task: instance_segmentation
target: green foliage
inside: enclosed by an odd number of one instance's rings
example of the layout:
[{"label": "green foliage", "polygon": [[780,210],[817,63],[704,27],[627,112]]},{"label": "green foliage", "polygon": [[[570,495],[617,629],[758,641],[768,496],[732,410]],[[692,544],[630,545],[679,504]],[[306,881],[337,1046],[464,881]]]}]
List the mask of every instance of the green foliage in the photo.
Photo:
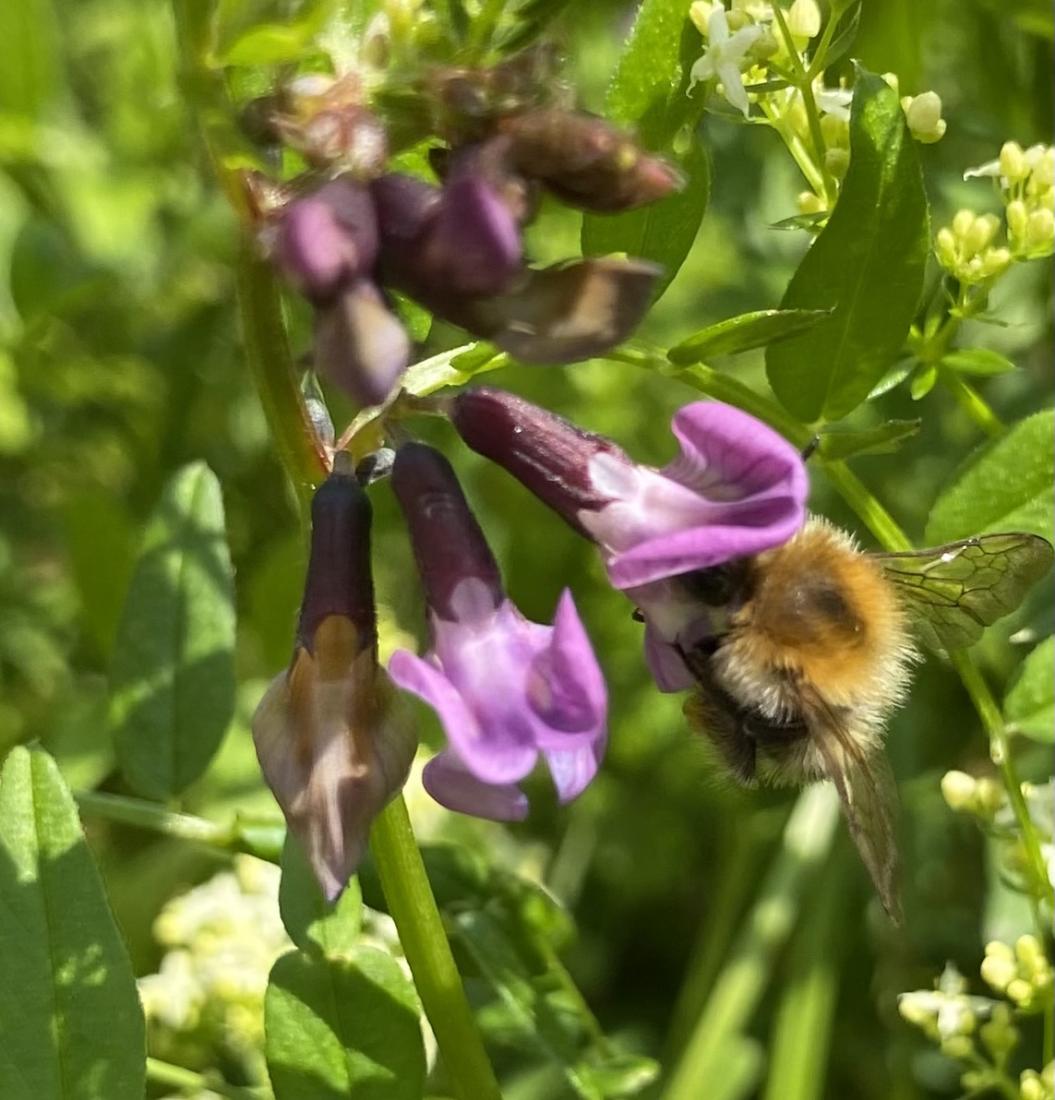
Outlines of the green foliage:
[{"label": "green foliage", "polygon": [[703,362],[712,357],[735,354],[764,347],[808,330],[830,315],[826,310],[761,310],[737,316],[710,326],[675,345],[667,353],[671,362],[681,365]]},{"label": "green foliage", "polygon": [[296,839],[289,833],[283,847],[281,863],[282,875],[279,896],[279,905],[283,923],[291,939],[303,951],[320,953],[329,959],[351,954],[361,936],[362,900],[357,878],[351,880],[336,903],[331,906],[326,901]]},{"label": "green foliage", "polygon": [[696,33],[686,19],[686,6],[678,0],[643,0],[606,97],[606,114],[615,121],[633,126],[647,149],[669,155],[679,166],[685,177],[684,189],[659,202],[615,216],[588,215],[583,220],[582,243],[584,255],[623,252],[660,263],[665,268],[658,293],[662,293],[677,274],[691,248],[707,206],[710,189],[710,171],[706,151],[695,135],[700,109],[685,93]]},{"label": "green foliage", "polygon": [[1055,741],[1055,681],[1052,674],[1055,663],[1055,638],[1049,637],[1034,648],[1022,664],[1016,677],[1004,698],[1004,714],[1017,730],[1036,740],[1049,744]]},{"label": "green foliage", "polygon": [[273,967],[266,1000],[267,1063],[276,1100],[341,1100],[349,1096],[371,1100],[419,1100],[423,1093],[425,1061],[416,998],[412,986],[393,957],[375,949],[360,946],[352,957],[337,959],[297,952],[285,955]]},{"label": "green foliage", "polygon": [[234,711],[234,639],[233,576],[226,542],[219,482],[204,464],[194,464],[177,473],[170,482],[148,528],[129,591],[115,648],[111,677],[112,718],[121,766],[131,786],[148,797],[165,799],[181,792],[203,773],[217,749]]},{"label": "green foliage", "polygon": [[897,94],[880,77],[858,70],[850,127],[851,164],[833,215],[799,265],[780,304],[782,309],[832,309],[832,318],[805,333],[767,349],[767,376],[779,400],[802,421],[833,420],[847,415],[865,399],[900,352],[920,300],[929,241],[928,210],[915,144],[910,138]]},{"label": "green foliage", "polygon": [[80,828],[76,808],[53,760],[44,751],[16,748],[8,755],[0,780],[0,931],[4,979],[0,987],[0,1026],[5,1037],[0,1062],[0,1096],[17,1100],[142,1100],[144,1083],[144,1028],[129,959]]},{"label": "green foliage", "polygon": [[821,435],[819,449],[824,456],[833,460],[841,460],[856,455],[894,453],[908,440],[919,433],[922,425],[922,419],[908,420],[893,420],[868,428],[856,430],[827,430]]},{"label": "green foliage", "polygon": [[925,539],[934,545],[986,532],[1022,530],[1050,538],[1054,517],[1051,490],[1055,469],[1055,412],[1047,410],[1028,417],[1010,429],[1004,437],[977,452],[935,503],[927,523]]}]

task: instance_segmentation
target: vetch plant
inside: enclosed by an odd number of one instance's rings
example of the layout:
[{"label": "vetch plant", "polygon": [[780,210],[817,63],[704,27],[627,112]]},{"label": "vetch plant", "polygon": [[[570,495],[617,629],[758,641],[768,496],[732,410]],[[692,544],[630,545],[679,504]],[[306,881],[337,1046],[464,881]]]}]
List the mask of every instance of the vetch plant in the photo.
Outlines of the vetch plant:
[{"label": "vetch plant", "polygon": [[[977,169],[960,162],[981,126],[946,73],[873,73],[852,55],[877,55],[856,0],[641,0],[630,25],[605,23],[615,62],[599,114],[590,49],[605,14],[555,0],[307,0],[278,9],[173,0],[181,97],[209,163],[199,180],[188,147],[146,178],[168,197],[132,258],[101,216],[106,194],[87,153],[71,178],[55,149],[82,147],[31,96],[49,48],[12,40],[20,104],[0,112],[0,165],[30,219],[61,195],[63,215],[11,259],[11,310],[0,300],[0,390],[9,353],[65,441],[45,463],[15,468],[10,490],[39,529],[68,529],[71,569],[97,619],[87,671],[51,676],[36,619],[7,611],[0,675],[65,692],[63,705],[26,720],[45,742],[6,751],[0,783],[0,962],[17,997],[0,998],[0,1096],[133,1100],[167,1091],[271,1100],[533,1097],[809,1100],[881,1090],[1052,1100],[1052,638],[1035,600],[1051,568],[1053,410],[1028,375],[1039,264],[1055,247],[1052,147],[986,133]],[[173,273],[140,253],[166,249],[170,224],[228,205],[237,248],[209,248],[214,222],[197,223]],[[158,500],[137,553],[131,520],[107,543],[110,487],[136,475],[135,501]],[[124,328],[95,359],[82,348],[128,300]],[[632,983],[674,969],[680,993],[653,1002]],[[854,1025],[871,1036],[860,1067],[826,1055],[832,1037],[857,1051]],[[177,365],[170,402],[142,366],[154,358]],[[66,483],[97,476],[104,491],[66,509]],[[112,126],[115,142],[151,129],[140,106]],[[173,286],[172,303],[131,320],[155,282]],[[63,555],[49,556],[25,591],[47,584]],[[128,436],[83,443],[112,419]],[[106,749],[86,762],[84,728]],[[97,249],[79,268],[69,249]]]}]

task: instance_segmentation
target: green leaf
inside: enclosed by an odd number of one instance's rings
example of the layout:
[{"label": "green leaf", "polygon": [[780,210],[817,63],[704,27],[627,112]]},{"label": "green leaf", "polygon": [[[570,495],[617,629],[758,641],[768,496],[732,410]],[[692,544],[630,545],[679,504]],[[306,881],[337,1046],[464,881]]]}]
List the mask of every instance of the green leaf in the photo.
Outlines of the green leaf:
[{"label": "green leaf", "polygon": [[982,533],[1019,531],[1035,533],[1050,540],[1055,516],[1051,488],[1055,471],[1053,444],[1055,413],[1049,409],[1033,415],[1015,425],[1001,438],[976,452],[950,486],[933,505],[924,536],[929,545],[937,545]]},{"label": "green leaf", "polygon": [[693,243],[708,202],[710,182],[708,158],[695,131],[703,105],[686,95],[688,71],[701,52],[701,38],[687,17],[687,6],[678,0],[643,0],[606,97],[606,114],[617,123],[635,128],[644,146],[677,162],[686,180],[683,190],[655,203],[617,215],[586,215],[583,220],[582,245],[584,255],[626,254],[660,263],[666,268],[657,288],[657,298],[677,273]]},{"label": "green leaf", "polygon": [[315,29],[299,23],[298,25],[264,24],[252,27],[238,37],[216,60],[222,65],[252,66],[271,65],[299,60]]},{"label": "green leaf", "polygon": [[128,594],[115,645],[111,674],[111,715],[121,767],[131,786],[143,796],[164,800],[177,795],[202,774],[218,747],[234,711],[235,689],[233,654],[235,636],[232,569],[225,538],[221,491],[214,474],[201,462],[183,468],[171,479],[149,524]]},{"label": "green leaf", "polygon": [[948,353],[942,358],[941,363],[961,373],[980,376],[990,376],[1017,370],[1016,364],[998,352],[983,348],[973,348],[969,349],[959,349]]},{"label": "green leaf", "polygon": [[1052,673],[1055,666],[1055,638],[1050,637],[1037,645],[1026,658],[1004,700],[1004,713],[1009,723],[1013,724],[1020,732],[1033,739],[1048,744],[1055,742],[1055,678]]},{"label": "green leaf", "polygon": [[851,118],[851,162],[832,216],[797,268],[781,304],[782,308],[834,309],[832,317],[809,331],[767,349],[767,372],[772,388],[786,408],[804,421],[841,419],[865,399],[901,351],[920,298],[929,243],[927,204],[914,142],[909,135],[897,95],[882,79],[859,68]]},{"label": "green leaf", "polygon": [[102,884],[82,834],[75,806],[53,760],[44,751],[15,747],[7,757],[0,780],[0,1030],[0,1095],[6,1100],[143,1100],[145,1084],[145,1042],[144,1025],[130,962],[108,906]]},{"label": "green leaf", "polygon": [[916,361],[911,357],[906,357],[889,369],[869,393],[868,400],[873,400],[894,389],[912,373]]},{"label": "green leaf", "polygon": [[0,67],[0,102],[5,112],[37,118],[44,114],[49,104],[66,96],[58,18],[52,0],[18,0],[0,4],[0,39],[4,44],[5,62]]},{"label": "green leaf", "polygon": [[920,419],[906,420],[892,420],[871,428],[851,430],[828,430],[822,433],[819,448],[822,455],[831,460],[844,459],[852,456],[866,454],[886,454],[896,452],[902,443],[918,433],[923,423]]},{"label": "green leaf", "polygon": [[671,362],[681,365],[702,362],[711,357],[733,354],[765,346],[807,330],[831,315],[827,310],[784,310],[770,309],[743,314],[707,327],[670,349],[667,355]]},{"label": "green leaf", "polygon": [[330,960],[300,952],[286,954],[272,968],[265,1004],[266,1060],[276,1100],[411,1100],[420,1100],[424,1090],[425,1060],[417,1000],[413,988],[393,957],[375,949],[359,948],[352,959]]},{"label": "green leaf", "polygon": [[653,1059],[639,1055],[615,1053],[599,1065],[581,1064],[577,1067],[577,1072],[604,1100],[618,1100],[635,1096],[657,1080],[661,1066]]},{"label": "green leaf", "polygon": [[909,392],[913,401],[919,401],[932,391],[938,380],[938,371],[934,365],[921,365],[920,369],[914,373],[909,386]]},{"label": "green leaf", "polygon": [[321,952],[324,957],[333,958],[352,955],[359,939],[362,915],[362,897],[357,879],[352,877],[334,906],[327,903],[297,840],[292,834],[287,834],[282,854],[279,904],[282,921],[290,937],[297,946],[306,952]]}]

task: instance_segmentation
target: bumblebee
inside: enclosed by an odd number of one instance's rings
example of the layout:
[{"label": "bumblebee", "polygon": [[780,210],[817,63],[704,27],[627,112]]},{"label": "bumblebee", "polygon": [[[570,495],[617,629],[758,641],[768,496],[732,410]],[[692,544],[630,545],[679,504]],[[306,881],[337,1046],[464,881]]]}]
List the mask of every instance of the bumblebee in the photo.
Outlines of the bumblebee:
[{"label": "bumblebee", "polygon": [[721,609],[722,631],[679,652],[697,685],[684,710],[691,726],[708,737],[734,778],[743,784],[796,784],[826,778],[834,783],[852,836],[887,912],[898,921],[897,852],[894,836],[895,784],[881,746],[889,712],[905,699],[912,664],[918,659],[917,639],[930,648],[958,649],[976,642],[986,626],[1017,608],[1029,587],[1050,569],[1053,547],[1039,536],[1021,533],[988,534],[931,549],[889,554],[862,553],[849,536],[821,519],[811,518],[794,538],[774,550],[680,578],[704,604]]}]

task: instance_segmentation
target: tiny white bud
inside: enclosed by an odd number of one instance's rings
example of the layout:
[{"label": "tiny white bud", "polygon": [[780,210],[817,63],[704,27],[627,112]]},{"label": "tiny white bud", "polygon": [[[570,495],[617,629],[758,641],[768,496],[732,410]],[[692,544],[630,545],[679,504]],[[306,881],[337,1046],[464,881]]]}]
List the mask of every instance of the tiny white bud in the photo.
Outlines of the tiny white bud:
[{"label": "tiny white bud", "polygon": [[[1031,183],[1038,189],[1051,187],[1055,182],[1055,149],[1048,147],[1038,159],[1033,168]],[[1051,206],[1050,201],[1046,205]]]},{"label": "tiny white bud", "polygon": [[1028,215],[1026,205],[1022,200],[1016,199],[1008,203],[1006,210],[1006,218],[1010,234],[1017,238],[1025,237]]},{"label": "tiny white bud", "polygon": [[1011,264],[1012,257],[1010,250],[1004,247],[988,248],[981,256],[981,274],[984,279],[992,278],[1002,273]]},{"label": "tiny white bud", "polygon": [[[950,808],[956,811],[966,811],[972,808],[976,787],[976,780],[966,772],[952,769],[943,776],[940,784],[943,797]],[[953,234],[946,228],[939,230],[937,242],[940,257],[943,250],[954,250]]]},{"label": "tiny white bud", "polygon": [[1028,1004],[1032,999],[1034,990],[1031,983],[1021,978],[1015,978],[1008,983],[1005,991],[1008,998],[1018,1004]]},{"label": "tiny white bud", "polygon": [[917,141],[923,144],[933,144],[939,141],[945,135],[947,128],[947,122],[943,119],[939,119],[933,129],[927,132],[917,131],[913,131],[913,135]]},{"label": "tiny white bud", "polygon": [[1002,146],[999,156],[1000,174],[1008,181],[1012,183],[1024,178],[1028,171],[1025,155],[1021,147],[1017,142],[1009,141]]},{"label": "tiny white bud", "polygon": [[[952,230],[948,227],[941,227],[935,237],[935,251],[938,258],[944,267],[951,270],[957,262],[957,252],[956,239]],[[966,805],[954,805],[946,795],[946,800],[953,809],[964,810],[970,808]],[[961,775],[966,773],[957,773]]]},{"label": "tiny white bud", "polygon": [[1022,1073],[1020,1080],[1020,1092],[1021,1100],[1046,1100],[1043,1084],[1034,1070],[1027,1070]]},{"label": "tiny white bud", "polygon": [[811,191],[804,191],[799,194],[796,199],[796,205],[800,214],[809,214],[820,213],[826,209],[826,204],[824,200]]},{"label": "tiny white bud", "polygon": [[[1005,803],[1005,792],[1001,784],[988,777],[979,778],[976,794],[978,810],[986,816],[993,816]],[[991,266],[994,274],[1008,265],[1011,260],[1010,252],[1006,248],[989,249],[983,266]]]},{"label": "tiny white bud", "polygon": [[910,129],[915,133],[930,133],[934,131],[942,117],[942,102],[938,94],[932,91],[927,91],[911,99],[906,109],[906,118]]},{"label": "tiny white bud", "polygon": [[980,965],[980,972],[983,980],[995,990],[1002,993],[1007,989],[1009,983],[1014,980],[1017,974],[1017,969],[1013,961],[995,956],[987,955]]},{"label": "tiny white bud", "polygon": [[1026,934],[1019,937],[1015,945],[1015,957],[1031,971],[1047,962],[1040,944],[1034,935]]}]

